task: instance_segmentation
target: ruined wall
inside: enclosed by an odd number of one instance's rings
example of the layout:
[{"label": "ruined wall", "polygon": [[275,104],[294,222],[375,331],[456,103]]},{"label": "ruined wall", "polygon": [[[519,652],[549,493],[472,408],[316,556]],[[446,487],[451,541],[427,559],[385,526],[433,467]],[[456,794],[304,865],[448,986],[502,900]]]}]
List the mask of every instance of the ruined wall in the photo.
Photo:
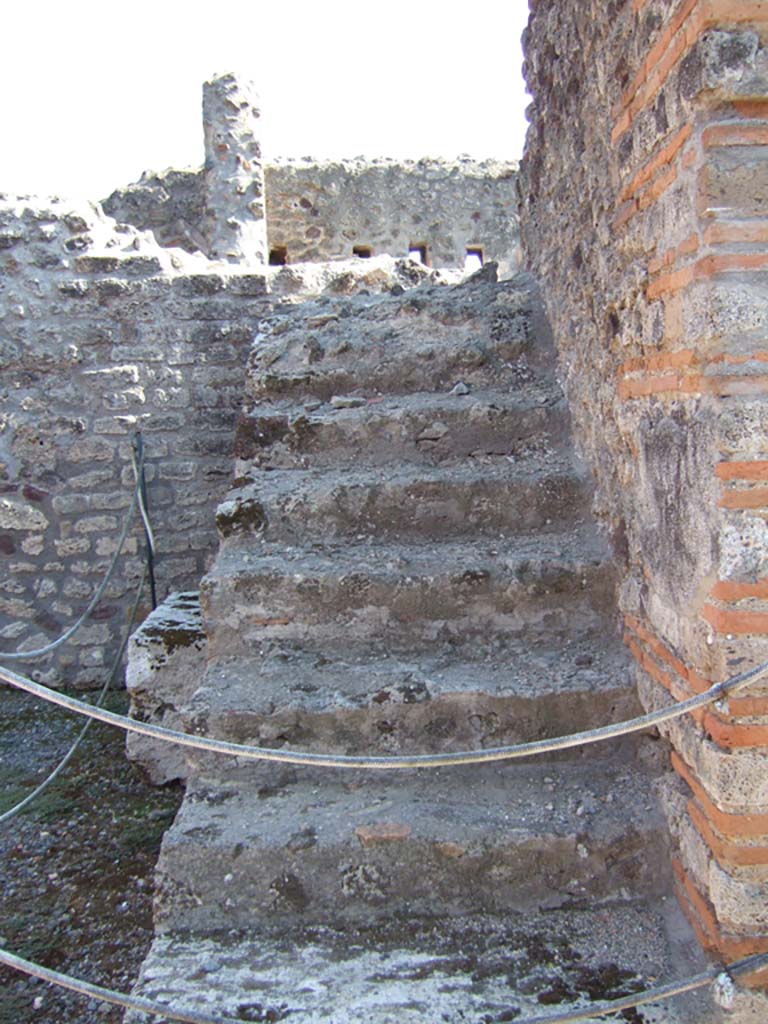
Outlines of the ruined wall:
[{"label": "ruined wall", "polygon": [[[196,585],[216,544],[213,511],[231,476],[234,424],[241,401],[246,355],[266,303],[263,274],[174,256],[134,230],[106,219],[94,207],[2,198],[0,205],[0,632],[0,646],[7,650],[38,646],[58,636],[87,603],[109,562],[132,489],[131,434],[140,427],[146,447],[150,510],[157,537],[159,595]],[[126,595],[138,581],[144,562],[142,535],[137,522],[106,595],[90,622],[50,660],[19,665],[43,681],[88,686],[103,679],[104,667],[125,624]]]},{"label": "ruined wall", "polygon": [[251,83],[240,81],[231,73],[205,81],[203,88],[203,126],[205,157],[203,172],[205,205],[204,209],[203,232],[206,242],[205,253],[210,259],[242,264],[261,265],[267,263],[264,188],[259,126],[260,116],[259,100]]},{"label": "ruined wall", "polygon": [[269,247],[286,246],[289,261],[315,261],[351,255],[354,245],[368,245],[376,253],[407,255],[412,245],[426,245],[428,262],[435,267],[463,266],[467,247],[481,247],[485,259],[498,261],[504,274],[518,264],[517,187],[516,165],[507,163],[466,161],[426,160],[407,162],[358,160],[315,164],[307,161],[285,161],[266,168]]},{"label": "ruined wall", "polygon": [[118,221],[153,233],[158,243],[165,247],[178,247],[190,253],[206,252],[208,244],[205,234],[206,197],[203,170],[183,170],[169,169],[159,173],[145,172],[139,181],[114,191],[101,205],[106,213]]},{"label": "ruined wall", "polygon": [[[469,160],[372,161],[358,160],[320,163],[310,160],[280,161],[264,167],[268,248],[285,247],[288,262],[317,261],[352,255],[353,246],[369,246],[374,254],[407,255],[412,245],[427,245],[428,262],[435,267],[463,266],[467,247],[481,247],[485,259],[499,261],[502,274],[517,266],[519,258],[519,233],[517,217],[517,165],[513,163]],[[145,174],[139,182],[116,191],[103,203],[106,211],[117,219],[154,232],[162,245],[180,245],[189,251],[207,251],[205,223],[206,187],[202,171],[169,171],[162,174]]]},{"label": "ruined wall", "polygon": [[[524,242],[529,260],[542,279],[578,435],[599,479],[601,513],[627,570],[621,596],[629,645],[636,658],[640,692],[648,707],[690,694],[768,657],[768,431],[766,355],[768,228],[764,212],[768,176],[768,4],[764,0],[534,0],[526,43],[527,79],[535,101],[522,173]],[[768,687],[762,682],[746,694],[665,729],[673,744],[677,782],[667,792],[668,817],[677,848],[675,865],[681,900],[705,944],[728,957],[768,947],[765,883],[768,878]]]}]

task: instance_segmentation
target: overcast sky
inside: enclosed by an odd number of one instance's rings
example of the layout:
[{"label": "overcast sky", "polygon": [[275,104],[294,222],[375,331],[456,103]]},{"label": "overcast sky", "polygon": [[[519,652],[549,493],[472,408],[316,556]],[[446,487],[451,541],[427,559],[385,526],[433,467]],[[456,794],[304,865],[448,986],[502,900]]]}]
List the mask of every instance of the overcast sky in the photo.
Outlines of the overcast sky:
[{"label": "overcast sky", "polygon": [[222,0],[218,3],[171,0],[67,0],[44,5],[37,0],[9,0],[3,11],[4,58],[0,66],[0,191],[104,198],[115,187],[137,179],[143,170],[200,165],[202,159],[201,82],[217,72],[234,70],[255,82],[262,100],[264,156],[391,156],[400,158],[430,155],[518,158],[522,154],[527,100],[521,74],[520,36],[527,18],[528,0],[482,0],[450,5],[442,0]]}]

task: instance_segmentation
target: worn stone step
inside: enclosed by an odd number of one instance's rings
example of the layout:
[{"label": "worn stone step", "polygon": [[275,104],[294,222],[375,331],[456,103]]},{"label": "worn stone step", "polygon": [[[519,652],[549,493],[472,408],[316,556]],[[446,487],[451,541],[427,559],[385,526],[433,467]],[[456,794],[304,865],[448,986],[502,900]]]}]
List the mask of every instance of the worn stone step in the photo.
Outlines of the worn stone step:
[{"label": "worn stone step", "polygon": [[518,459],[536,455],[544,457],[562,448],[569,439],[568,410],[560,388],[555,379],[543,379],[513,393],[478,388],[463,396],[432,392],[359,399],[360,404],[338,409],[328,403],[309,402],[306,406],[286,401],[261,401],[238,420],[235,448],[239,472],[244,472],[249,465],[280,468],[359,465],[361,460],[376,465],[418,461],[429,464],[465,456],[503,455]]},{"label": "worn stone step", "polygon": [[401,651],[380,644],[331,646],[271,642],[263,644],[256,657],[223,656],[209,663],[199,689],[188,700],[183,718],[185,730],[242,743],[344,753],[412,753],[484,748],[568,734],[641,715],[626,649],[616,638],[596,633],[537,646],[518,638],[500,639],[498,643],[436,644],[425,652]]},{"label": "worn stone step", "polygon": [[[402,917],[355,928],[305,927],[299,932],[265,931],[191,938],[181,933],[156,937],[133,993],[175,1008],[255,1021],[290,1021],[299,1024],[453,1024],[460,1021],[491,1024],[584,1007],[597,1000],[616,998],[704,970],[704,958],[693,946],[686,924],[671,905],[624,901],[597,908],[447,919]],[[644,1008],[632,1019],[650,1024],[715,1024],[722,1020],[707,994],[696,993]],[[129,1013],[125,1024],[151,1024],[150,1017]]]},{"label": "worn stone step", "polygon": [[215,564],[200,584],[201,608],[211,656],[247,651],[266,638],[382,639],[419,645],[454,636],[483,636],[493,632],[528,632],[529,638],[577,633],[590,628],[608,628],[614,607],[614,572],[601,539],[591,529],[582,527],[565,533],[534,534],[483,542],[402,544],[329,543],[311,550],[266,542],[263,538],[231,538],[222,545]]},{"label": "worn stone step", "polygon": [[325,922],[366,921],[399,913],[435,915],[534,909],[588,901],[598,903],[625,893],[661,892],[666,877],[663,821],[646,772],[617,760],[520,763],[390,772],[293,769],[272,764],[230,781],[193,775],[178,817],[164,839],[156,875],[155,922],[160,931],[187,927],[199,933],[220,928],[248,928],[265,919]]},{"label": "worn stone step", "polygon": [[589,490],[586,479],[570,458],[553,456],[545,461],[531,460],[512,465],[505,459],[482,459],[459,465],[382,467],[339,470],[280,470],[258,473],[254,480],[231,491],[217,509],[216,522],[221,536],[261,531],[269,541],[282,541],[290,544],[345,537],[375,536],[380,541],[487,535],[512,535],[522,532],[563,530],[586,520],[589,510]]},{"label": "worn stone step", "polygon": [[468,283],[454,288],[430,287],[397,296],[357,296],[304,304],[266,320],[249,360],[246,389],[251,398],[312,397],[325,401],[344,395],[372,396],[426,391],[449,392],[457,383],[512,391],[529,385],[539,372],[551,377],[553,362],[549,330],[530,277],[520,275],[512,281]]}]

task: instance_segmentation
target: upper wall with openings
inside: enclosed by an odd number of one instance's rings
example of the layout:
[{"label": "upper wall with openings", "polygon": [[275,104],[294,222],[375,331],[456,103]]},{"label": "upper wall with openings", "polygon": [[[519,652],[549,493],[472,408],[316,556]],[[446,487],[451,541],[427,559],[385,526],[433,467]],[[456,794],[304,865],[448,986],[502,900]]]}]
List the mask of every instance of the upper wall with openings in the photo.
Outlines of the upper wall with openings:
[{"label": "upper wall with openings", "polygon": [[[360,159],[321,163],[309,159],[268,162],[264,168],[268,262],[274,265],[315,262],[352,257],[357,249],[375,255],[409,256],[436,268],[464,267],[469,253],[475,266],[484,260],[498,262],[503,276],[519,266],[517,163],[511,162],[428,159],[404,162]],[[203,171],[170,171],[144,174],[139,182],[114,191],[103,203],[105,211],[118,220],[152,232],[160,244],[210,254],[205,219],[211,212]]]}]

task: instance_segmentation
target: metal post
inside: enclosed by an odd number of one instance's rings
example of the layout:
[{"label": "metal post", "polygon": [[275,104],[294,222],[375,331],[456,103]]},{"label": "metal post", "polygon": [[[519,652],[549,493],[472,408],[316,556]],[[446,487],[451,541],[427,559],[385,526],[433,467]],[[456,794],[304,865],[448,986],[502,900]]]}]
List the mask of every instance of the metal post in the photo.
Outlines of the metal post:
[{"label": "metal post", "polygon": [[132,443],[136,458],[136,463],[138,475],[139,495],[144,530],[146,542],[147,558],[147,568],[150,587],[151,600],[153,611],[157,606],[156,585],[154,567],[154,542],[148,526],[148,510],[146,480],[144,466],[144,450],[142,434],[139,430],[135,432]]}]

